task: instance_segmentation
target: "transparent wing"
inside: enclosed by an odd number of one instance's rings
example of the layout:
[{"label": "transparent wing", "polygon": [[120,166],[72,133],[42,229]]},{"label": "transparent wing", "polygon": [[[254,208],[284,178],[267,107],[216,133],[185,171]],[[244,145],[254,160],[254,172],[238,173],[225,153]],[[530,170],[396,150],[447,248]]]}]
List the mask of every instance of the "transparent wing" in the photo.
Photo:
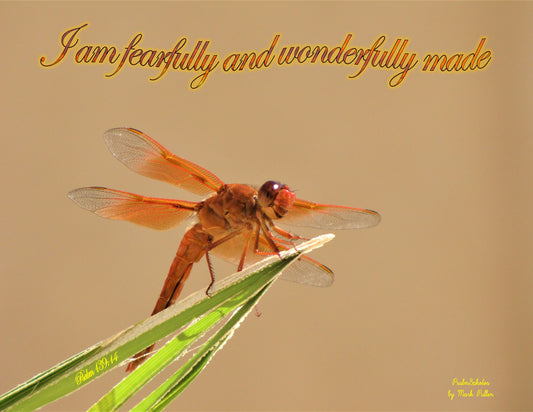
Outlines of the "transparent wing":
[{"label": "transparent wing", "polygon": [[[268,255],[277,254],[270,247],[265,237],[261,234],[258,246],[259,253],[255,253],[255,231],[246,231],[214,248],[210,253],[220,257],[227,261],[238,265],[244,249],[247,248],[245,263],[245,267],[250,265],[264,258]],[[316,261],[306,256],[302,256],[295,262],[287,267],[283,272],[281,279],[303,284],[322,287],[330,286],[334,281],[334,277],[333,273],[330,269]],[[289,248],[289,245],[282,244],[274,239],[277,246],[280,250],[285,250]]]},{"label": "transparent wing", "polygon": [[135,129],[129,128],[115,128],[104,132],[104,138],[109,149],[115,157],[130,169],[144,176],[169,183],[199,195],[203,196],[217,191],[224,183],[208,170],[175,155],[147,135]]},{"label": "transparent wing", "polygon": [[94,213],[99,216],[110,219],[125,220],[154,229],[161,230],[168,229],[179,224],[195,213],[197,203],[193,202],[152,198],[126,192],[100,187],[89,187],[76,189],[68,193],[69,198],[81,207]]},{"label": "transparent wing", "polygon": [[281,279],[293,282],[320,287],[325,287],[329,286],[333,283],[335,278],[333,272],[328,267],[304,255],[299,258],[299,260],[290,265],[283,273]]},{"label": "transparent wing", "polygon": [[324,229],[333,229],[331,230],[344,229],[369,228],[377,225],[381,219],[379,213],[371,210],[340,206],[328,205],[320,204],[300,199],[296,199],[291,210],[277,222],[288,225],[295,226],[303,226]]}]

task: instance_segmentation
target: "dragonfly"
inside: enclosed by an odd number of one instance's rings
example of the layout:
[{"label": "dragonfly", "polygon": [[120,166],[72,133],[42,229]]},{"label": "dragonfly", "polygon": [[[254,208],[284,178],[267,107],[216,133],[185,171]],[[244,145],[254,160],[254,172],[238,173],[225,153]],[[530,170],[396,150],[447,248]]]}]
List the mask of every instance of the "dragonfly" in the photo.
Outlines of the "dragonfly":
[{"label": "dragonfly", "polygon": [[[152,312],[152,316],[174,304],[180,294],[193,266],[205,256],[211,279],[207,295],[215,279],[210,253],[237,265],[238,272],[268,255],[275,255],[294,246],[300,240],[306,239],[281,228],[279,224],[299,227],[303,226],[322,229],[350,229],[374,227],[380,222],[381,216],[375,211],[350,207],[321,204],[296,198],[294,192],[286,185],[270,179],[258,188],[245,184],[226,184],[211,172],[196,164],[175,155],[145,133],[132,128],[113,128],[104,133],[104,139],[112,154],[128,168],[141,175],[171,184],[205,198],[199,202],[171,199],[155,198],[103,187],[86,187],[73,190],[67,195],[79,206],[103,218],[127,221],[153,229],[162,230],[169,229],[195,216],[195,221],[183,236],[158,299]],[[326,266],[306,256],[302,256],[299,260],[286,268],[280,278],[287,280],[322,287],[331,285],[334,280],[333,272]],[[154,344],[136,354],[125,370],[133,371],[154,348]]]}]

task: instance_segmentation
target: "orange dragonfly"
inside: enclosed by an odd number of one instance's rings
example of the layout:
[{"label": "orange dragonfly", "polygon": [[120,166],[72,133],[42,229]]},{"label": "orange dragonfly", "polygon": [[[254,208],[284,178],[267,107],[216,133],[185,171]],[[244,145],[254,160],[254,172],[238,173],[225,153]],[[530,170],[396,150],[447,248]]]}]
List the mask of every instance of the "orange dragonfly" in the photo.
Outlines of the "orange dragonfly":
[{"label": "orange dragonfly", "polygon": [[[294,226],[304,226],[325,229],[348,229],[372,227],[379,223],[380,215],[374,211],[349,207],[326,205],[298,199],[288,186],[274,181],[268,181],[259,188],[244,184],[225,184],[212,173],[197,165],[173,154],[146,134],[131,128],[115,128],[107,131],[104,135],[107,146],[115,157],[130,169],[147,177],[167,182],[198,195],[210,196],[199,202],[156,198],[100,187],[79,188],[68,193],[69,197],[81,207],[105,218],[128,221],[154,229],[165,230],[177,225],[194,215],[198,221],[184,234],[152,314],[156,314],[173,304],[180,294],[194,264],[205,255],[211,277],[207,293],[215,280],[209,254],[211,253],[236,264],[238,271],[268,255],[276,254],[293,246],[295,241],[303,238],[276,226],[277,221]],[[334,280],[333,271],[307,256],[303,256],[285,270],[281,278],[315,286],[330,286]],[[133,371],[153,348],[155,344],[137,354],[127,367],[127,371]]]}]

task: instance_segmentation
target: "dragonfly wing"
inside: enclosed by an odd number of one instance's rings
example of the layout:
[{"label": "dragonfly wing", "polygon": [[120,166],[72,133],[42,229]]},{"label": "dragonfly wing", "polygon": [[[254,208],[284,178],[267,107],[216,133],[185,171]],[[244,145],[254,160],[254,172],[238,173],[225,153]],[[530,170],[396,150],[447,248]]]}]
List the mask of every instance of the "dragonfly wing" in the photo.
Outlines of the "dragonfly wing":
[{"label": "dragonfly wing", "polygon": [[135,129],[129,128],[115,128],[104,132],[104,138],[109,149],[115,157],[130,169],[144,176],[169,183],[202,196],[216,192],[224,184],[215,175],[202,167],[175,155],[147,135]]},{"label": "dragonfly wing", "polygon": [[[212,251],[213,254],[225,260],[238,265],[244,249],[247,247],[245,263],[245,267],[257,262],[268,256],[278,254],[269,245],[265,237],[261,234],[259,238],[258,247],[259,254],[255,252],[255,237],[256,235],[254,231],[247,231],[232,238],[216,247]],[[316,261],[306,256],[301,256],[298,260],[287,267],[283,272],[281,279],[303,284],[322,287],[329,286],[333,283],[334,279],[333,273],[330,269]],[[290,247],[274,240],[279,250],[285,250]]]},{"label": "dragonfly wing", "polygon": [[323,287],[331,286],[335,279],[333,272],[326,266],[304,255],[300,257],[297,261],[288,266],[283,272],[281,279],[289,281],[308,285],[312,286]]},{"label": "dragonfly wing", "polygon": [[279,220],[279,224],[285,224],[293,226],[303,226],[330,230],[345,229],[368,228],[377,225],[381,219],[379,213],[371,210],[340,206],[328,205],[320,204],[300,199],[296,199],[291,209],[284,217]]},{"label": "dragonfly wing", "polygon": [[140,225],[159,230],[164,230],[178,225],[196,212],[196,202],[152,198],[126,192],[100,187],[89,187],[76,189],[68,193],[69,198],[81,207],[94,213],[99,216],[110,219],[123,220],[129,221]]}]

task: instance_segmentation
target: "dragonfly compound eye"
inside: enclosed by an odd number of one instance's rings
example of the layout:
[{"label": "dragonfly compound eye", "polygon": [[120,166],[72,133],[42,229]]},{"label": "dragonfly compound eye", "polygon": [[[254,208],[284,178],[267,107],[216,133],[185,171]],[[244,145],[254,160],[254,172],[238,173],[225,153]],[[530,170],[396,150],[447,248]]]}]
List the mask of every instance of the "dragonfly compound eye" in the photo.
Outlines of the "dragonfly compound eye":
[{"label": "dragonfly compound eye", "polygon": [[283,186],[278,182],[272,181],[268,181],[263,184],[259,190],[258,194],[258,198],[259,204],[263,207],[270,207],[274,202],[278,193]]}]

